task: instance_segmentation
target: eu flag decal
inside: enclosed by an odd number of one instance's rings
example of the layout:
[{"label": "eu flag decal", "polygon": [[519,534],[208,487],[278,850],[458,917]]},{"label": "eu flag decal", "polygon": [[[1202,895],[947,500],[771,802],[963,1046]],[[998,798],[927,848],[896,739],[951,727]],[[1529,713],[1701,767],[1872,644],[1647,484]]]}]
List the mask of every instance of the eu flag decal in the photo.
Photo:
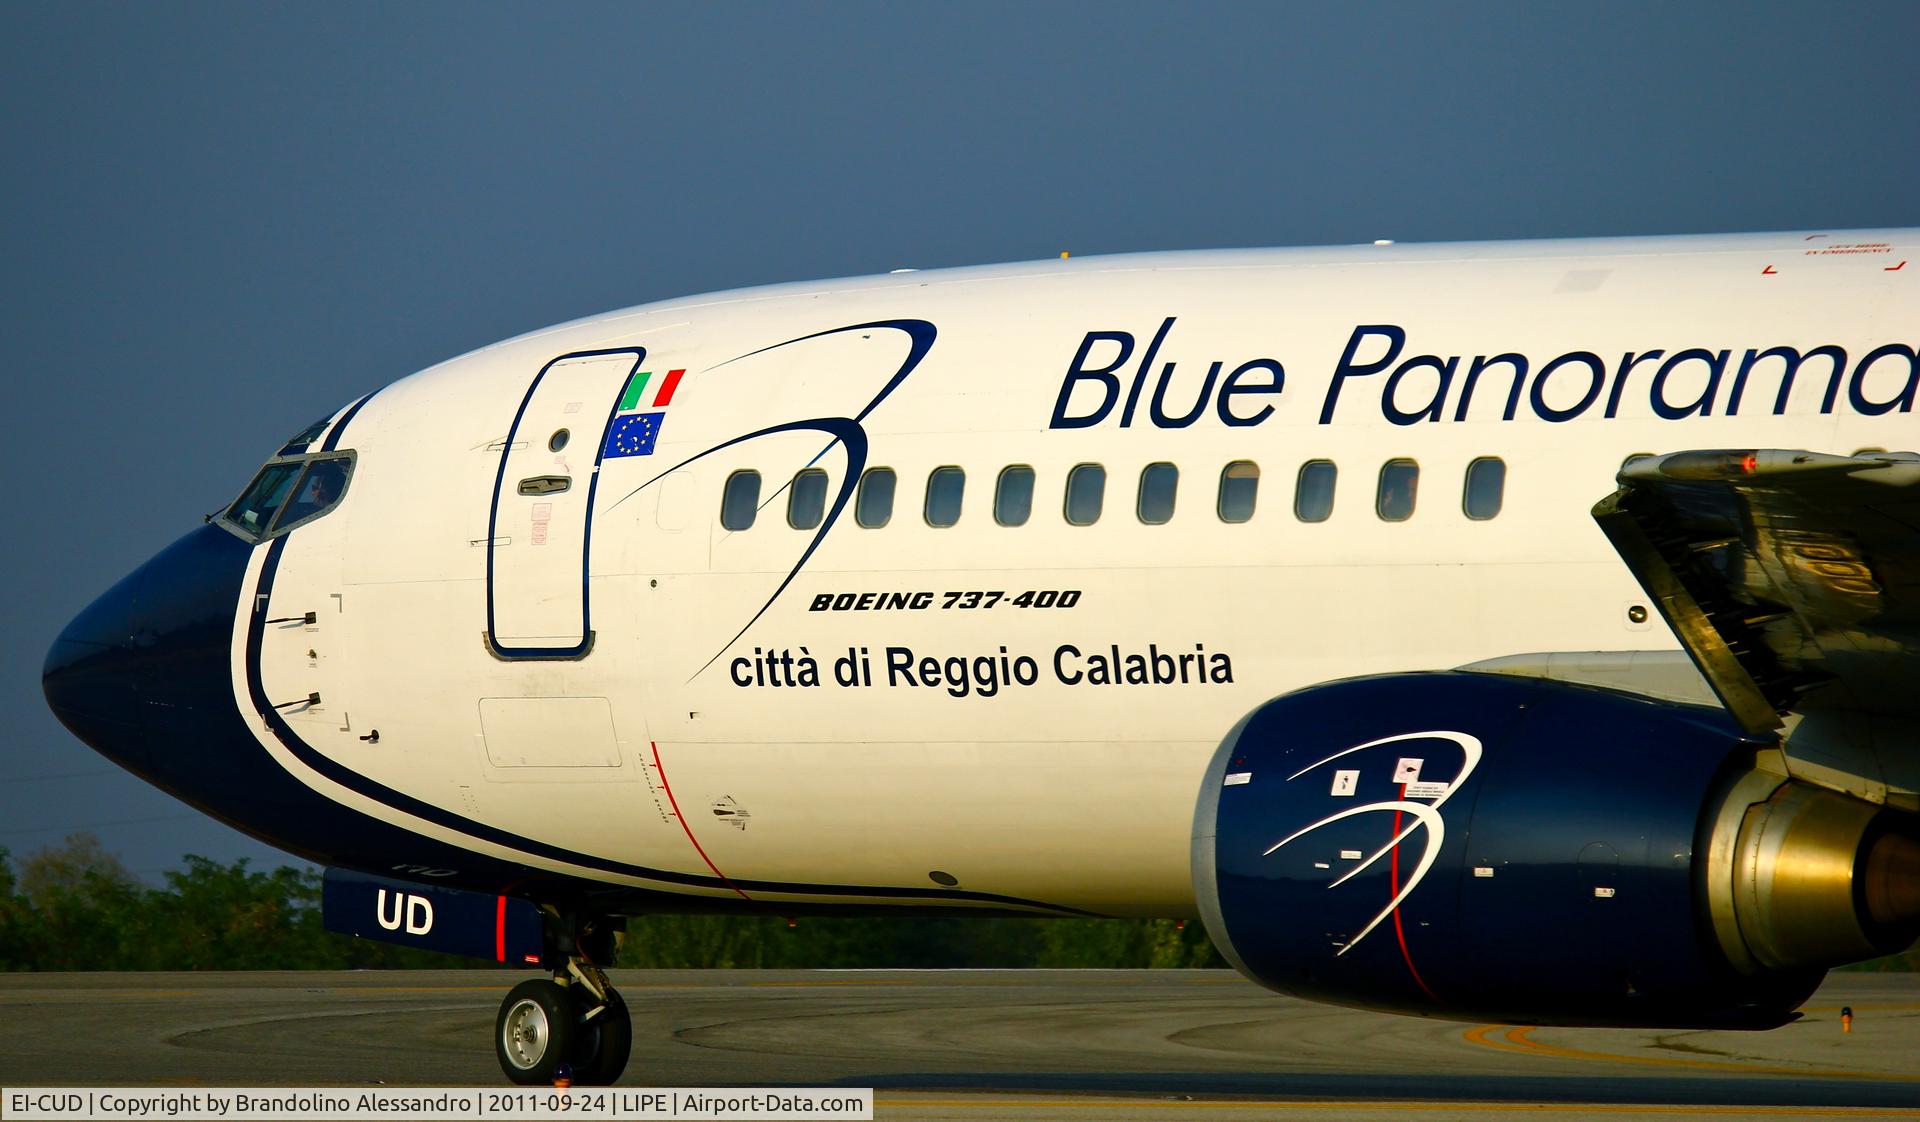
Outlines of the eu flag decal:
[{"label": "eu flag decal", "polygon": [[[646,392],[652,379],[651,371],[637,371],[630,375],[615,409],[616,414],[608,428],[602,454],[603,459],[651,455],[664,421],[664,411],[670,404],[685,373],[685,369],[671,369],[657,386],[650,407],[646,403]],[[651,407],[652,412],[635,412]]]},{"label": "eu flag decal", "polygon": [[664,417],[662,412],[617,415],[610,427],[602,458],[610,458],[651,455]]}]

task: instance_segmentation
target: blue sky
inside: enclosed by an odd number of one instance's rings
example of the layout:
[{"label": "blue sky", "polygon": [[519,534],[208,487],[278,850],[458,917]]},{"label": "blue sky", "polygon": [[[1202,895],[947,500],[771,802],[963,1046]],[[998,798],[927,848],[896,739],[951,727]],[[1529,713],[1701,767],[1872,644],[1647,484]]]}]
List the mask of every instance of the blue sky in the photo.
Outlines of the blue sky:
[{"label": "blue sky", "polygon": [[22,854],[86,828],[150,877],[188,853],[279,858],[114,769],[63,731],[43,706],[37,677],[48,641],[95,594],[229,499],[287,435],[357,395],[453,354],[545,324],[653,299],[764,282],[1076,254],[1171,248],[1920,225],[1920,84],[1911,68],[1920,4],[1594,4],[713,4],[21,4],[0,5],[0,260],[7,355],[4,463],[22,501],[0,544],[10,641],[0,652],[0,844]]}]

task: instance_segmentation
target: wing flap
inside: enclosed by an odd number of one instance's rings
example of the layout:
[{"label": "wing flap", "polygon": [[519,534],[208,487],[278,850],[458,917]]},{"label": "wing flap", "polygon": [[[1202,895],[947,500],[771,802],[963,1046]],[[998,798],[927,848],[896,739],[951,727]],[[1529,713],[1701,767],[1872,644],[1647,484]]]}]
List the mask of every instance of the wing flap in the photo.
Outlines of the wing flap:
[{"label": "wing flap", "polygon": [[1920,459],[1912,453],[1836,456],[1800,451],[1686,451],[1634,461],[1619,474],[1620,488],[1594,507],[1595,519],[1675,632],[1722,702],[1750,733],[1778,728],[1788,712],[1822,707],[1909,715],[1920,709]]}]

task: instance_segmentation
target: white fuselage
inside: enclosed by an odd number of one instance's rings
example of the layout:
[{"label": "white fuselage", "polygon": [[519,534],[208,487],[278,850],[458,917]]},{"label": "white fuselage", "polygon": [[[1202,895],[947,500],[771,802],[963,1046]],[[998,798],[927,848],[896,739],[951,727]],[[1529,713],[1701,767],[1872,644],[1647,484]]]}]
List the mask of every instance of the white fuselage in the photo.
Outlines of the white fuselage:
[{"label": "white fuselage", "polygon": [[[598,316],[491,346],[390,385],[356,412],[338,445],[357,460],[340,510],[292,532],[263,611],[317,620],[267,629],[259,674],[271,697],[322,696],[287,716],[312,749],[379,784],[491,827],[582,855],[734,881],[959,888],[1105,915],[1191,916],[1189,845],[1195,792],[1209,756],[1238,718],[1271,696],[1334,678],[1459,665],[1521,652],[1673,649],[1664,626],[1628,614],[1644,597],[1588,515],[1628,455],[1698,448],[1911,449],[1920,264],[1893,269],[1920,237],[1898,232],[1163,254],[918,273],[721,293]],[[789,526],[787,482],[818,458],[831,511],[854,451],[821,428],[729,440],[792,422],[859,417],[866,468],[893,468],[898,488],[885,526],[861,526],[853,498],[796,573],[816,530]],[[465,848],[612,883],[778,905],[781,891],[677,886],[585,867],[420,820],[322,777],[261,728],[262,748],[319,793]],[[671,370],[686,371],[661,413],[651,454],[595,458],[630,372],[651,373],[648,402]],[[1404,522],[1375,513],[1381,466],[1399,458],[1418,464],[1417,507]],[[1506,465],[1498,516],[1470,520],[1461,501],[1468,464],[1488,456]],[[1064,481],[1079,463],[1105,467],[1104,510],[1090,526],[1064,518]],[[1295,517],[1295,479],[1309,460],[1336,465],[1335,503],[1324,522]],[[1009,464],[1034,469],[1031,518],[1015,527],[995,521],[995,480]],[[1135,509],[1143,467],[1178,468],[1177,503],[1166,524],[1145,524]],[[1247,522],[1224,522],[1216,507],[1223,467],[1258,465],[1257,506]],[[922,515],[930,472],[948,465],[965,471],[958,522],[935,527]],[[722,489],[743,468],[761,473],[760,510],[749,529],[721,527]],[[909,375],[860,417],[907,359],[916,337],[893,321],[930,324],[937,334]],[[1783,357],[1746,357],[1775,347],[1843,349],[1844,362],[1815,353],[1784,392]],[[257,547],[235,630],[243,638],[267,548]],[[557,357],[615,351],[556,369],[539,393],[528,389]],[[518,480],[561,478],[567,490],[523,496]],[[580,648],[584,655],[503,659],[498,652]],[[235,642],[236,687],[244,694],[244,642]],[[1119,683],[1096,682],[1117,650]]]}]

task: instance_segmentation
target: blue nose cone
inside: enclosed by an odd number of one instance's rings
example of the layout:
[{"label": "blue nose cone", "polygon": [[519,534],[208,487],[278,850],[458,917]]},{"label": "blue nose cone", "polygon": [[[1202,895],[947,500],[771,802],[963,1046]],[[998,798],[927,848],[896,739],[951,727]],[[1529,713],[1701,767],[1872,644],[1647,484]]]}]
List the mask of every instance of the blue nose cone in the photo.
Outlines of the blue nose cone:
[{"label": "blue nose cone", "polygon": [[248,545],[217,527],[205,526],[186,535],[104,593],[74,618],[53,642],[43,667],[43,690],[53,712],[76,736],[128,769],[171,788],[182,778],[174,765],[192,758],[193,745],[216,722],[224,729],[238,719],[231,683],[229,651]]},{"label": "blue nose cone", "polygon": [[78,738],[131,769],[144,773],[146,757],[136,720],[141,694],[140,656],[132,641],[134,619],[148,567],[144,564],[93,601],[66,626],[49,649],[43,669],[43,691],[53,712]]}]

